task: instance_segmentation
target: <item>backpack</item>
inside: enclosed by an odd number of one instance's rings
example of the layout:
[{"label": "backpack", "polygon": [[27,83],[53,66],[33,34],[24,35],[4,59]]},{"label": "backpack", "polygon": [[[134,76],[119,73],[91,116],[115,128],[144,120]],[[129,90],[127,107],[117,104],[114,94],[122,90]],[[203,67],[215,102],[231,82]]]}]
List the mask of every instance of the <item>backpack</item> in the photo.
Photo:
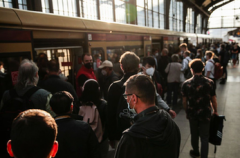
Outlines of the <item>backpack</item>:
[{"label": "backpack", "polygon": [[1,143],[0,148],[4,147],[4,149],[6,148],[6,144],[7,142],[10,138],[10,133],[13,120],[18,116],[18,114],[28,109],[34,109],[34,107],[33,103],[30,99],[33,94],[40,88],[34,86],[26,92],[23,96],[19,96],[16,91],[16,89],[13,89],[9,90],[9,94],[10,98],[5,102],[1,110],[0,111],[0,130],[1,136],[0,134]]},{"label": "backpack", "polygon": [[215,79],[219,79],[220,78],[223,76],[223,68],[219,62],[212,63],[214,62],[210,61],[214,66],[214,74],[213,75]]},{"label": "backpack", "polygon": [[80,106],[79,115],[83,116],[83,121],[89,124],[94,132],[95,132],[96,137],[97,137],[99,142],[103,141],[102,140],[103,132],[101,120],[100,115],[96,106],[97,105],[91,104],[93,105],[84,105]]},{"label": "backpack", "polygon": [[[184,76],[187,80],[188,79],[192,77],[192,75],[189,65],[186,66],[188,66],[187,70],[184,71]],[[187,58],[186,60],[188,61],[188,65],[189,64],[189,60]]]},{"label": "backpack", "polygon": [[223,120],[225,120],[226,122],[225,116],[222,116],[212,115],[210,122],[209,138],[209,142],[214,145],[215,145],[215,149],[214,153],[216,153],[216,145],[221,145],[222,139],[222,133],[224,125],[223,124]]}]

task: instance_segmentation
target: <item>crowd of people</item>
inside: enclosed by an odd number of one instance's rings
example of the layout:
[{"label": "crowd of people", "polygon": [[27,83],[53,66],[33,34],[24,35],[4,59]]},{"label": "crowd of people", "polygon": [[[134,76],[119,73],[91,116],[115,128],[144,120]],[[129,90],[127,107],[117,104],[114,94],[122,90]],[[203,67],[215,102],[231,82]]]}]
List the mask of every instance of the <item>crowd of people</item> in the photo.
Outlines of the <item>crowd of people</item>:
[{"label": "crowd of people", "polygon": [[[68,157],[75,158],[106,158],[109,150],[109,145],[116,150],[114,158],[135,158],[158,157],[175,158],[179,157],[181,137],[179,129],[173,120],[177,116],[173,109],[179,104],[183,104],[190,123],[192,148],[189,155],[206,158],[208,154],[209,123],[212,109],[213,114],[217,115],[216,88],[217,79],[221,79],[221,84],[225,84],[227,77],[227,66],[231,54],[234,68],[238,60],[239,47],[234,44],[232,48],[228,44],[214,45],[208,50],[204,47],[201,49],[189,48],[184,42],[177,53],[169,52],[167,48],[163,49],[161,53],[154,49],[152,56],[144,57],[141,64],[138,56],[132,52],[125,52],[119,59],[119,65],[123,73],[122,79],[114,72],[112,62],[107,60],[99,65],[99,75],[94,71],[92,55],[88,53],[82,55],[82,65],[77,74],[75,80],[76,89],[61,74],[58,60],[47,61],[46,54],[39,54],[38,64],[26,59],[22,61],[18,70],[18,77],[16,85],[2,94],[0,108],[1,139],[0,156],[6,157],[6,143],[9,156],[18,158],[29,157],[46,158],[51,157],[64,158]],[[201,140],[201,152],[199,151],[198,142],[199,136]]]}]

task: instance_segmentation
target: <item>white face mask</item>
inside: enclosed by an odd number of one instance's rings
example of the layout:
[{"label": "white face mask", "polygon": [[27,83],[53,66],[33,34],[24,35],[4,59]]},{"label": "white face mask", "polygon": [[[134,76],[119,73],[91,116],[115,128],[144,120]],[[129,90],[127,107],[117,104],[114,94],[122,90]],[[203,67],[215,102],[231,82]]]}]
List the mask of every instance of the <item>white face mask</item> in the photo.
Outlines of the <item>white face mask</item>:
[{"label": "white face mask", "polygon": [[197,53],[197,56],[200,56],[200,53]]},{"label": "white face mask", "polygon": [[130,101],[127,103],[128,105],[129,112],[133,113],[135,116],[137,113],[134,108],[135,106],[131,109],[130,104],[132,97],[131,97]]},{"label": "white face mask", "polygon": [[5,71],[5,70],[6,69],[2,68],[0,70],[3,74]]},{"label": "white face mask", "polygon": [[103,70],[101,71],[102,75],[105,75],[103,76],[107,75],[107,71],[106,70]]},{"label": "white face mask", "polygon": [[158,53],[156,53],[155,56],[158,56]]},{"label": "white face mask", "polygon": [[146,69],[146,74],[150,76],[153,76],[155,70],[152,66],[151,68]]}]

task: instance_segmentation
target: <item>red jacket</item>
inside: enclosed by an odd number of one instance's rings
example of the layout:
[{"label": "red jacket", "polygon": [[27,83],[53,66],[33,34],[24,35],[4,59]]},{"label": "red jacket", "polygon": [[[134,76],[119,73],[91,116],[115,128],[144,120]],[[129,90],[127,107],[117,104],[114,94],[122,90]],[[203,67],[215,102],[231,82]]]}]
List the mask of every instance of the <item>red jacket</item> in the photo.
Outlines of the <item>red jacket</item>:
[{"label": "red jacket", "polygon": [[92,68],[90,69],[88,69],[83,65],[79,70],[76,76],[76,89],[78,97],[80,97],[82,93],[82,89],[81,91],[79,84],[78,83],[78,79],[80,75],[84,75],[89,79],[93,79],[97,80],[96,77]]}]

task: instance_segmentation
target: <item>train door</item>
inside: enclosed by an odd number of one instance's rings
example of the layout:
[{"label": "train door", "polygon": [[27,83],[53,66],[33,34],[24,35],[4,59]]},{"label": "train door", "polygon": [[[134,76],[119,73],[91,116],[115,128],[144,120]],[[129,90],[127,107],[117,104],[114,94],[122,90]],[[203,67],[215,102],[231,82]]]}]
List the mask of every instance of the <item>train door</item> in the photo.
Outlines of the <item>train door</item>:
[{"label": "train door", "polygon": [[75,46],[71,47],[60,47],[42,48],[36,48],[35,51],[36,51],[38,56],[42,53],[46,54],[48,62],[49,61],[53,59],[57,60],[59,62],[60,70],[60,77],[65,80],[69,82],[74,86],[75,86],[75,77],[79,69],[81,68],[82,64],[82,59],[81,59],[83,52],[83,50],[81,46]]}]

